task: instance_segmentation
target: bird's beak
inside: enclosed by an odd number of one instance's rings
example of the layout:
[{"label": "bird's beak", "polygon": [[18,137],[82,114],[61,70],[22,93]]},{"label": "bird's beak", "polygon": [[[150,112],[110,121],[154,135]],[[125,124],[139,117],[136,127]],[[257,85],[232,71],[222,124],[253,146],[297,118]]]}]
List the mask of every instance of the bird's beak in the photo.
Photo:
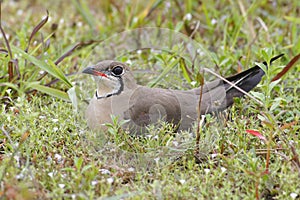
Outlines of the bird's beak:
[{"label": "bird's beak", "polygon": [[82,72],[83,73],[90,74],[96,76],[107,77],[107,75],[106,74],[101,72],[97,70],[93,67],[89,67],[85,68]]}]

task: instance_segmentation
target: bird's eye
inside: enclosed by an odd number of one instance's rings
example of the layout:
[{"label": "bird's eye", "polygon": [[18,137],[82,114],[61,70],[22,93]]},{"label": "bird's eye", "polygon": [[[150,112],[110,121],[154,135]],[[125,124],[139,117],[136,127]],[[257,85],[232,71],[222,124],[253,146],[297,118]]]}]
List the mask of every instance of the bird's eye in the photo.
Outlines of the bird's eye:
[{"label": "bird's eye", "polygon": [[123,67],[121,66],[115,66],[112,70],[113,75],[118,76],[122,75],[124,70],[123,71]]}]

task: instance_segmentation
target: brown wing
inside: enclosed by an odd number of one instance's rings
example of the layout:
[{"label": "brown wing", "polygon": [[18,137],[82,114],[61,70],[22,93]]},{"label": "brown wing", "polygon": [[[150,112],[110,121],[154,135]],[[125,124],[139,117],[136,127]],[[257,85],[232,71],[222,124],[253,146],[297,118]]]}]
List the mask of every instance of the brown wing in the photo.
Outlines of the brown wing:
[{"label": "brown wing", "polygon": [[140,87],[131,95],[129,102],[129,108],[124,114],[124,119],[130,119],[132,123],[136,126],[142,127],[146,126],[150,124],[154,124],[162,120],[176,124],[180,123],[181,115],[180,104],[178,100],[174,91],[165,89],[155,88]]}]

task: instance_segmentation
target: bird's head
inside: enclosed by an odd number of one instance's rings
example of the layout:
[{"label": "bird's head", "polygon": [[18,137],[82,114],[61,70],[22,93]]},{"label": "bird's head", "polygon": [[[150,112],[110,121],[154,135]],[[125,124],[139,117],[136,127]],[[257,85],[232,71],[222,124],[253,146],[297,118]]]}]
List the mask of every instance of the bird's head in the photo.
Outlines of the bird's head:
[{"label": "bird's head", "polygon": [[133,89],[137,86],[135,81],[127,65],[123,63],[111,60],[105,60],[100,62],[95,65],[86,68],[81,72],[84,73],[89,74],[94,76],[97,86],[96,96],[98,99],[102,98],[106,98],[114,95],[118,95],[125,90],[129,89]]}]

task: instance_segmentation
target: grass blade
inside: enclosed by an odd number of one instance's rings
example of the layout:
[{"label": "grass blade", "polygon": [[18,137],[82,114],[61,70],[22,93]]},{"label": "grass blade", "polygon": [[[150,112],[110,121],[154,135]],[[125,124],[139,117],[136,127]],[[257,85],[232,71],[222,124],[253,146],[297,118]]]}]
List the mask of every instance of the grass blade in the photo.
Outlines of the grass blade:
[{"label": "grass blade", "polygon": [[73,5],[75,6],[77,10],[82,16],[84,20],[88,23],[91,28],[92,29],[96,27],[96,24],[93,16],[86,2],[85,1],[73,0],[72,1]]},{"label": "grass blade", "polygon": [[41,60],[39,60],[33,56],[29,54],[17,47],[13,46],[12,47],[13,50],[24,58],[28,60],[43,70],[47,72],[53,76],[64,82],[68,87],[72,87],[72,85],[71,83],[64,74],[52,61],[48,60],[48,63],[45,62]]},{"label": "grass blade", "polygon": [[59,98],[66,101],[70,101],[68,94],[66,92],[53,88],[48,87],[41,85],[38,83],[29,83],[28,87],[32,87],[31,88],[39,91],[46,94]]}]

